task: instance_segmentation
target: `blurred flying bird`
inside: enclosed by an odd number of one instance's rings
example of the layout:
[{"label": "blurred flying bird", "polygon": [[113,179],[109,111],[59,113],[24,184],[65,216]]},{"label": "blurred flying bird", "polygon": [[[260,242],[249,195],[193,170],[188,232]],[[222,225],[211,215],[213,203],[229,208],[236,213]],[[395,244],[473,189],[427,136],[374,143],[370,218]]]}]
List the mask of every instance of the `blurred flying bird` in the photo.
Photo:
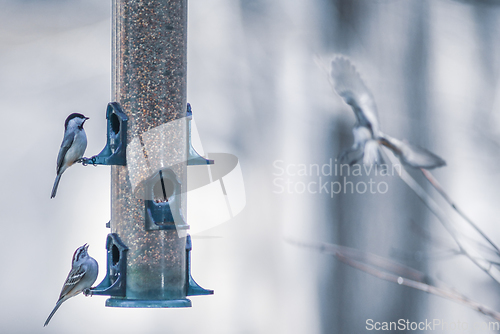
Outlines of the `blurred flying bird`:
[{"label": "blurred flying bird", "polygon": [[384,134],[380,131],[376,105],[373,96],[369,90],[365,85],[356,69],[346,57],[341,56],[337,56],[331,61],[330,76],[333,87],[338,95],[353,109],[357,121],[353,128],[354,142],[351,148],[343,152],[339,157],[340,162],[345,161],[350,164],[354,164],[362,158],[364,164],[381,164],[381,159],[379,148],[380,145],[386,146],[399,158],[402,163],[415,168],[421,168],[430,169],[446,165],[446,162],[438,156],[424,149],[399,140]]}]

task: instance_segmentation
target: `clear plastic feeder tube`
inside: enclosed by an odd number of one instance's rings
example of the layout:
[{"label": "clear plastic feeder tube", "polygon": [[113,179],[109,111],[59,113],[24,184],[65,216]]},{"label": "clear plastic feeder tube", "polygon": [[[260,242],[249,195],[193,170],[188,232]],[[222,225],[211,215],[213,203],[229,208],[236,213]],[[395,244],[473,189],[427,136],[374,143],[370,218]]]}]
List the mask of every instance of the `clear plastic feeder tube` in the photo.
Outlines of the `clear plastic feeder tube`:
[{"label": "clear plastic feeder tube", "polygon": [[[116,302],[109,306],[134,306],[132,301],[150,301],[138,306],[150,307],[175,306],[153,301],[172,300],[185,300],[186,294],[186,231],[178,228],[153,230],[145,230],[146,200],[165,205],[175,203],[180,209],[181,217],[186,218],[186,186],[187,134],[185,118],[186,114],[186,86],[187,0],[157,0],[153,1],[113,0],[113,48],[112,73],[113,99],[121,104],[123,111],[129,118],[127,136],[127,166],[112,166],[111,211],[110,232],[116,233],[129,249],[127,259],[126,299],[132,303],[120,305],[119,298],[112,297]],[[164,180],[159,188],[159,175],[169,175],[177,181]],[[174,200],[171,185],[179,183],[181,187]],[[176,225],[183,224],[176,220]]]}]

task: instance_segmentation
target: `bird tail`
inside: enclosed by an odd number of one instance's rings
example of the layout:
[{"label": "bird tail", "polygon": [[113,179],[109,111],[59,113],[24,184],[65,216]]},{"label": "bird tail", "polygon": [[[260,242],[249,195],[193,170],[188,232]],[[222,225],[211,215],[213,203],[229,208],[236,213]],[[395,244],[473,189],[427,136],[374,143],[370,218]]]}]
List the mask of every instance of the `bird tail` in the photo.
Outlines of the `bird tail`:
[{"label": "bird tail", "polygon": [[384,134],[380,134],[379,140],[381,144],[389,148],[396,155],[397,155],[402,162],[407,165],[416,168],[421,168],[430,169],[445,166],[446,162],[440,157],[424,149],[396,139]]},{"label": "bird tail", "polygon": [[379,145],[377,141],[375,140],[369,140],[365,143],[364,150],[363,159],[363,163],[366,165],[378,165],[382,163],[383,163],[383,161],[380,155],[379,150]]},{"label": "bird tail", "polygon": [[54,198],[56,195],[57,190],[58,186],[62,173],[58,173],[55,180],[52,191],[51,196],[51,198]]},{"label": "bird tail", "polygon": [[56,305],[48,317],[44,324],[44,327],[48,325],[51,319],[55,313],[65,300],[66,299],[60,299],[56,304]]}]

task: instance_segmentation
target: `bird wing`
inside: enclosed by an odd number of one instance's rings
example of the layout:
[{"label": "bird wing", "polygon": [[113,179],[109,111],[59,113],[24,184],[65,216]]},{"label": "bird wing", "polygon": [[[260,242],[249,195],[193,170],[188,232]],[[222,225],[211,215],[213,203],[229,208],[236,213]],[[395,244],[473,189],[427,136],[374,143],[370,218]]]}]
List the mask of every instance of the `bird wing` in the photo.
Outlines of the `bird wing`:
[{"label": "bird wing", "polygon": [[342,97],[345,102],[351,106],[361,126],[370,126],[375,137],[378,135],[379,126],[376,105],[373,96],[362,80],[354,65],[346,58],[341,56],[336,56],[331,62],[331,69],[330,74],[333,86],[338,95]]},{"label": "bird wing", "polygon": [[66,296],[70,294],[76,285],[81,281],[84,276],[86,272],[85,268],[81,265],[77,267],[72,269],[68,275],[68,276],[61,291],[61,293],[59,299],[61,299]]},{"label": "bird wing", "polygon": [[380,143],[393,151],[400,159],[406,165],[416,168],[421,168],[430,169],[445,166],[446,162],[442,158],[427,150],[389,136],[384,134],[380,134]]},{"label": "bird wing", "polygon": [[74,134],[69,134],[65,133],[57,159],[57,165],[56,172],[59,173],[59,172],[62,167],[64,163],[64,159],[65,157],[67,152],[73,143],[75,137]]}]

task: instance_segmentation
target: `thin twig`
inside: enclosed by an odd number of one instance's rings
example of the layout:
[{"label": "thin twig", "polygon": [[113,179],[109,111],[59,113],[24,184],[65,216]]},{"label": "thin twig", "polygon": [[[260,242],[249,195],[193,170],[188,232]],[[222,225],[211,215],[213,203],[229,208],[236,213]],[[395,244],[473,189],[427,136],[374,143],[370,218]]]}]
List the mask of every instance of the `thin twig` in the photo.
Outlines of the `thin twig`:
[{"label": "thin twig", "polygon": [[[469,247],[460,239],[465,237],[456,231],[444,212],[439,206],[416,181],[406,170],[401,164],[401,168],[398,170],[398,175],[433,213],[438,219],[456,242],[461,252],[465,255],[477,266],[498,283],[500,283],[500,271],[493,265],[495,264],[481,256],[474,256],[470,253],[475,251]],[[391,154],[387,155],[382,148],[381,153],[387,161],[387,156],[394,166],[399,160]]]},{"label": "thin twig", "polygon": [[[412,230],[426,240],[431,243],[435,246],[439,246],[448,250],[456,255],[461,255],[461,250],[456,250],[448,246],[445,246],[445,242],[442,238],[438,238],[430,234],[430,232],[425,230],[419,225],[413,221],[411,223]],[[474,244],[478,248],[490,253],[499,260],[500,259],[496,251],[490,247],[468,236],[461,232],[461,238],[468,240],[469,243]],[[496,262],[497,261],[488,260],[491,264],[499,265],[500,263]]]},{"label": "thin twig", "polygon": [[434,177],[431,172],[425,169],[421,168],[422,173],[431,184],[438,192],[450,205],[461,217],[465,220],[485,239],[495,250],[497,255],[500,255],[500,250],[488,237],[485,233],[481,231],[477,225],[461,210],[444,190],[439,183]]},{"label": "thin twig", "polygon": [[[500,322],[500,313],[481,304],[472,300],[441,282],[439,287],[431,284],[428,281],[437,282],[435,279],[431,279],[422,272],[376,255],[351,248],[334,244],[317,242],[310,243],[287,239],[287,241],[292,244],[297,246],[315,249],[320,252],[333,255],[340,261],[352,267],[384,280],[439,296],[466,306],[478,312],[494,319]],[[412,276],[410,278],[403,276]]]}]

